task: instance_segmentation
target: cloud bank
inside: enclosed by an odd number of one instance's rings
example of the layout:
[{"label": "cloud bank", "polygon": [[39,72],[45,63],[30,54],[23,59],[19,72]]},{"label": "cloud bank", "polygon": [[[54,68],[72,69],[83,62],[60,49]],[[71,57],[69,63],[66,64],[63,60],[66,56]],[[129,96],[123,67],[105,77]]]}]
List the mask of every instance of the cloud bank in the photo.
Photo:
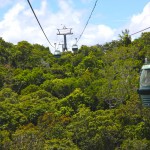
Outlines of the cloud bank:
[{"label": "cloud bank", "polygon": [[[48,0],[42,0],[39,9],[34,9],[44,29],[44,30],[52,44],[57,43],[63,41],[63,36],[57,36],[57,29],[60,28],[60,29],[65,25],[67,27],[71,27],[74,34],[71,36],[67,36],[68,48],[71,48],[71,45],[75,42],[75,38],[79,37],[85,25],[86,21],[84,16],[86,11],[80,10],[76,10],[72,7],[70,7],[74,2],[71,0],[58,0],[58,4],[59,10],[56,12],[51,11],[48,7]],[[0,22],[0,31],[1,35],[6,41],[11,42],[15,44],[22,40],[26,40],[32,43],[36,43],[44,45],[49,47],[49,44],[43,34],[34,17],[31,10],[26,1],[19,1],[13,5],[5,14],[3,18]],[[88,45],[103,44],[117,38],[119,32],[125,29],[129,29],[132,33],[143,29],[149,27],[150,19],[150,1],[144,8],[142,12],[138,14],[131,15],[130,21],[126,23],[124,27],[120,27],[120,29],[114,29],[107,25],[103,24],[93,24],[89,23],[84,33],[79,41],[79,46],[84,45]],[[5,0],[6,4],[10,3],[10,0]],[[54,52],[54,48],[50,47],[51,51]],[[86,0],[81,0],[84,1]]]}]

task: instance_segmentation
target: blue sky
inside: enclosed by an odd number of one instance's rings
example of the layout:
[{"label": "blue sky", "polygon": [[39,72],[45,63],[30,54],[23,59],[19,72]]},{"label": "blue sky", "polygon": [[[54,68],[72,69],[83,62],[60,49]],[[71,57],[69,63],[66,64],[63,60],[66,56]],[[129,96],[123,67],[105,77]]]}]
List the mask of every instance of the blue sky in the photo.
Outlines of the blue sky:
[{"label": "blue sky", "polygon": [[[124,29],[129,29],[130,34],[148,27],[150,27],[150,1],[148,0],[98,0],[97,5],[95,9],[87,27],[83,35],[79,41],[79,46],[84,45],[88,45],[103,44],[111,41],[115,39],[118,40],[118,36]],[[81,33],[90,14],[96,0],[30,0],[31,3],[48,37],[52,44],[56,43],[58,44],[63,42],[63,37],[57,35],[57,30],[58,28],[62,29],[64,25],[69,28],[72,28],[73,35],[67,35],[67,42],[69,50],[75,41],[75,38],[78,38]],[[0,0],[0,30],[1,36],[5,41],[11,42],[15,44],[22,40],[26,40],[31,43],[37,43],[41,44],[45,46],[49,46],[52,52],[54,51],[45,38],[38,25],[26,0]],[[142,34],[140,33],[132,37],[132,39],[139,37]],[[149,29],[144,32],[150,31]]]}]

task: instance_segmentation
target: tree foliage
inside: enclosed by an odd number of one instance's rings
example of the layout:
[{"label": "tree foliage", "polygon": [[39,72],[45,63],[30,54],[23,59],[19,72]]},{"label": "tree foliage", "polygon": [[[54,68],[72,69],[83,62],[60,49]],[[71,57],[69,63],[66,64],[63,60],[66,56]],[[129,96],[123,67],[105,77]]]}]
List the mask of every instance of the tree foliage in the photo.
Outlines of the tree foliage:
[{"label": "tree foliage", "polygon": [[26,41],[22,41],[15,45],[7,42],[0,38],[0,149],[5,150],[11,149],[34,150],[93,150],[124,150],[128,149],[135,150],[146,150],[150,149],[150,109],[143,107],[137,93],[140,69],[146,56],[150,61],[150,32],[142,33],[141,37],[132,41],[128,30],[123,31],[119,41],[112,41],[103,45],[87,46],[82,46],[77,53],[67,52],[63,52],[61,58],[55,58],[47,47],[37,44],[31,44]]}]

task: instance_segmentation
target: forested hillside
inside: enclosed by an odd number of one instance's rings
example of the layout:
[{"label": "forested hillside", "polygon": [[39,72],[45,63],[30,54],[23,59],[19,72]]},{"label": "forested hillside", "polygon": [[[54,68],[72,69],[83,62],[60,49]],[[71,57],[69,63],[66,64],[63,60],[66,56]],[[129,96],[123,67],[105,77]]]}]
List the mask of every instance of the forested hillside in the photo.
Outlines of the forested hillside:
[{"label": "forested hillside", "polygon": [[142,33],[141,37],[131,42],[130,38],[125,35],[121,36],[119,41],[113,41],[103,45],[89,46],[82,46],[77,53],[68,52],[64,52],[60,58],[55,58],[48,48],[37,44],[31,44],[26,41],[21,41],[16,45],[7,42],[0,38],[0,150],[150,150],[150,109],[142,106],[137,90],[139,85],[139,73],[145,57],[150,57],[150,32]]}]

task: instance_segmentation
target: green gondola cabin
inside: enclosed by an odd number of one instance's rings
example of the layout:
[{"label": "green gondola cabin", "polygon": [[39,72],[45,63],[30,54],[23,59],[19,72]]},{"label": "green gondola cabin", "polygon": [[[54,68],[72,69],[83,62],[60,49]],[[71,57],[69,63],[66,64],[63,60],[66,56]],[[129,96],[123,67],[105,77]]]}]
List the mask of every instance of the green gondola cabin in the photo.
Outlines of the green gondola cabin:
[{"label": "green gondola cabin", "polygon": [[150,107],[150,64],[146,64],[142,66],[140,78],[140,86],[138,90],[137,91],[140,96],[140,97],[142,101],[143,106]]}]

